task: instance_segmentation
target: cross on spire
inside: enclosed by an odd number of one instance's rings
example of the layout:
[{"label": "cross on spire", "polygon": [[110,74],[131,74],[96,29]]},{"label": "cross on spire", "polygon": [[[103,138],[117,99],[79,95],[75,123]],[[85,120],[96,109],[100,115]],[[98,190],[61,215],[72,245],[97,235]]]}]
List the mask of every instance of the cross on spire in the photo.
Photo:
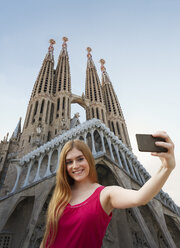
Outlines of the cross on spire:
[{"label": "cross on spire", "polygon": [[88,46],[86,50],[88,51],[87,57],[89,58],[93,57],[92,56],[90,52],[93,50],[89,47]]},{"label": "cross on spire", "polygon": [[48,52],[53,53],[54,49],[53,45],[56,44],[55,40],[54,39],[50,39],[49,41],[50,45],[48,49]]},{"label": "cross on spire", "polygon": [[65,43],[69,40],[68,39],[67,37],[64,37],[62,38],[63,42],[62,47],[65,48],[67,47],[67,43]]},{"label": "cross on spire", "polygon": [[105,60],[104,59],[100,59],[100,61],[99,61],[101,64],[101,70],[102,72],[106,71],[106,69],[104,65],[105,64]]}]

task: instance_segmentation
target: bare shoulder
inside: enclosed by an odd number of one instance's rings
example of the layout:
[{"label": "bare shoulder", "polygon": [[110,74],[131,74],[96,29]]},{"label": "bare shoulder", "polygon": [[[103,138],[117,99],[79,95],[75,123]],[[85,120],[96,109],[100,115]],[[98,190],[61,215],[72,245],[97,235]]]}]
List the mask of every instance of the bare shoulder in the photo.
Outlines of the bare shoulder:
[{"label": "bare shoulder", "polygon": [[127,189],[120,186],[107,186],[109,187],[105,187],[102,191],[102,193],[100,196],[100,201],[102,205],[102,206],[106,212],[112,211],[112,209],[116,208],[121,209],[133,207],[140,205],[138,201],[139,197],[139,191],[137,190]]},{"label": "bare shoulder", "polygon": [[124,189],[120,186],[116,186],[114,185],[112,186],[107,186],[102,190],[101,195],[102,198],[108,198],[112,192],[117,191],[115,190],[119,190],[119,191]]},{"label": "bare shoulder", "polygon": [[120,190],[122,188],[119,186],[107,186],[101,191],[100,198],[100,202],[102,206],[102,207],[107,214],[109,215],[113,209],[111,202],[111,196],[112,192],[118,189]]}]

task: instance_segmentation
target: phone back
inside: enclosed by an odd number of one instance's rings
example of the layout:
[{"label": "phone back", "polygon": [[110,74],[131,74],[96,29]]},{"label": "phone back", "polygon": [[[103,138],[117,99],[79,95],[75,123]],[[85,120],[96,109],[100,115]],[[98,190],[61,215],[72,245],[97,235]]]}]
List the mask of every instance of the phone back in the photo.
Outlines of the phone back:
[{"label": "phone back", "polygon": [[163,147],[157,146],[155,144],[156,141],[161,141],[165,142],[166,141],[162,138],[158,137],[153,137],[152,135],[146,134],[136,134],[136,138],[138,146],[139,151],[148,152],[167,152],[167,149]]}]

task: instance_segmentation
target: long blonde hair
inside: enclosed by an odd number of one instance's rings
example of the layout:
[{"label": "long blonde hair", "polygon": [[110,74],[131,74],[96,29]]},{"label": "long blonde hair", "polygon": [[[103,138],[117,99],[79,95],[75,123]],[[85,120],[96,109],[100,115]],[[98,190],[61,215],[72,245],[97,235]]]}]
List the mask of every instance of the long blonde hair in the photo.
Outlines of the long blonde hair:
[{"label": "long blonde hair", "polygon": [[61,151],[59,165],[56,175],[56,185],[51,199],[49,205],[47,213],[46,225],[44,237],[42,241],[42,246],[43,248],[47,247],[48,248],[52,245],[55,240],[57,234],[58,224],[60,218],[67,204],[70,202],[71,198],[71,186],[74,182],[72,178],[68,175],[66,167],[66,157],[68,152],[75,148],[83,153],[83,154],[87,161],[89,165],[89,179],[93,182],[97,182],[97,176],[95,166],[95,162],[92,154],[90,149],[89,148],[83,141],[77,140],[71,140],[66,143]]}]

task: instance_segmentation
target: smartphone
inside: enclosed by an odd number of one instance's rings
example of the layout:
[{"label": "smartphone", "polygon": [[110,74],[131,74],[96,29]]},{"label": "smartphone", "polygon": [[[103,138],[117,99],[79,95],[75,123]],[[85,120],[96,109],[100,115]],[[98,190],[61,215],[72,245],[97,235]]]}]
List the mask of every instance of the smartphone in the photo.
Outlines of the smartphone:
[{"label": "smartphone", "polygon": [[156,141],[161,141],[165,142],[165,139],[164,139],[160,137],[154,137],[150,134],[136,134],[136,138],[138,146],[139,151],[146,152],[165,152],[169,151],[167,149],[163,147],[157,146],[155,144]]}]

